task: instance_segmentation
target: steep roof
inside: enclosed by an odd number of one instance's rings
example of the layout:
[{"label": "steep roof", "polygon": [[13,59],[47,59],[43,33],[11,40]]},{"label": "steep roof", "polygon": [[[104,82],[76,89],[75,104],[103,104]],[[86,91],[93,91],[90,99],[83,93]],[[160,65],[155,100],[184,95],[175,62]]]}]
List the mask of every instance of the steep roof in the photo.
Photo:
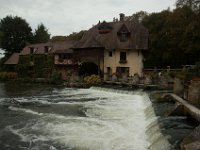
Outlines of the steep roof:
[{"label": "steep roof", "polygon": [[18,64],[19,58],[19,53],[13,53],[6,61],[4,64],[10,65],[14,65]]},{"label": "steep roof", "polygon": [[68,40],[66,41],[53,42],[51,43],[52,45],[52,51],[51,49],[50,53],[61,53],[59,52],[66,53],[71,53],[74,51],[71,49],[73,46],[77,41],[71,41],[73,40],[70,41]]},{"label": "steep roof", "polygon": [[72,50],[69,48],[73,47],[73,46],[76,41],[71,41],[67,40],[67,41],[49,42],[45,43],[33,44],[29,45],[24,48],[23,49],[20,54],[21,55],[25,55],[30,54],[30,48],[34,48],[34,50],[33,54],[45,54],[45,46],[48,46],[49,50],[48,53],[56,53],[62,51],[64,53],[71,53]]},{"label": "steep roof", "polygon": [[[99,28],[101,25],[101,23],[98,24],[93,27],[86,32],[83,37],[74,47],[75,48],[96,48],[103,47],[106,49],[148,49],[148,31],[145,27],[138,23],[133,21],[119,21],[117,22],[111,22],[109,23],[112,28],[110,32],[105,34],[100,34],[99,32]],[[126,26],[129,32],[130,32],[130,36],[127,41],[123,42],[121,42],[118,36],[118,32],[122,26]]]}]

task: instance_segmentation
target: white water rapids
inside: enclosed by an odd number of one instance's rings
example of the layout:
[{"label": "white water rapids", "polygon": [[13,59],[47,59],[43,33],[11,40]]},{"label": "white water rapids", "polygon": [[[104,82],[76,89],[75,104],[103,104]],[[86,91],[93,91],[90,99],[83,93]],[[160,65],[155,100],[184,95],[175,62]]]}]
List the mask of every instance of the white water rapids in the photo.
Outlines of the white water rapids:
[{"label": "white water rapids", "polygon": [[[157,150],[170,150],[170,145],[165,137],[161,133],[157,123],[157,119],[155,115],[148,96],[146,93],[136,92],[128,92],[118,91],[100,88],[82,89],[67,89],[55,90],[51,96],[42,96],[37,98],[37,102],[41,102],[41,104],[48,104],[48,112],[47,108],[23,107],[11,106],[7,107],[12,111],[29,114],[35,116],[33,119],[28,120],[25,124],[20,122],[14,125],[7,126],[7,129],[13,133],[19,136],[21,140],[30,143],[28,149],[34,150],[38,149],[39,150],[44,147],[43,143],[47,143],[50,145],[47,149],[60,149],[54,145],[60,145],[61,149],[90,150],[146,150],[150,149]],[[76,113],[70,114],[61,113],[73,108]],[[20,102],[20,98],[16,100]],[[22,101],[27,98],[23,98]]]}]

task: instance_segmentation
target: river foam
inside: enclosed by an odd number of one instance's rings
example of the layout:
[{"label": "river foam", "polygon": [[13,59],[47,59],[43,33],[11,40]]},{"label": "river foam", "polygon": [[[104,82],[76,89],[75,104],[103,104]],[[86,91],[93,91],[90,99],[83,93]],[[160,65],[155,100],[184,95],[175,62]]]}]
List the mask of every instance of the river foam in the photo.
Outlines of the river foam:
[{"label": "river foam", "polygon": [[[61,91],[54,91],[54,94],[66,96],[66,102],[60,102],[60,105],[68,104],[69,94],[71,98],[80,99],[76,104],[82,105],[82,110],[85,114],[86,117],[78,116],[60,115],[53,112],[49,113],[40,113],[27,108],[19,108],[10,106],[9,109],[15,111],[22,111],[26,113],[34,114],[40,116],[36,119],[29,121],[24,127],[20,128],[14,126],[11,128],[13,133],[17,134],[26,139],[33,141],[37,146],[37,142],[41,140],[46,141],[53,141],[53,142],[67,147],[73,149],[79,149],[83,150],[87,149],[94,150],[139,150],[156,149],[160,150],[160,148],[165,149],[169,149],[169,145],[166,138],[162,136],[159,130],[159,127],[156,121],[157,119],[153,111],[148,95],[140,92],[130,92],[116,91],[100,88],[94,88],[90,89],[65,89]],[[80,102],[85,98],[94,98],[97,100],[86,101]],[[72,99],[69,104],[73,104]]]}]

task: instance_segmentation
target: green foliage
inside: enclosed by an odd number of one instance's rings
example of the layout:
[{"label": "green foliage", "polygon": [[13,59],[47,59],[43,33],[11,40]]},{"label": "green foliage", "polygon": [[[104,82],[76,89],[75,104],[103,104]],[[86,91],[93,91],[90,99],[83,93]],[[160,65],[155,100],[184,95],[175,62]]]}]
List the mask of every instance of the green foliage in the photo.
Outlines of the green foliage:
[{"label": "green foliage", "polygon": [[15,72],[0,72],[0,80],[5,80],[16,79],[17,77],[17,73]]},{"label": "green foliage", "polygon": [[164,97],[163,96],[161,93],[152,93],[151,96],[151,100],[152,98],[153,102],[159,103],[168,102],[170,101],[166,98]]},{"label": "green foliage", "polygon": [[176,5],[176,7],[182,7],[186,6],[190,8],[195,11],[199,11],[200,9],[200,1],[198,0],[177,0]]},{"label": "green foliage", "polygon": [[198,78],[199,80],[200,74],[200,62],[197,62],[195,67],[191,69],[186,70],[185,72],[186,80],[189,80]]},{"label": "green foliage", "polygon": [[6,54],[10,55],[11,54],[15,52],[19,52],[25,46],[27,42],[31,42],[32,38],[32,30],[28,23],[23,19],[19,17],[15,16],[16,17],[8,16],[0,20],[0,44],[1,48],[5,50]]},{"label": "green foliage", "polygon": [[80,40],[83,36],[86,31],[84,30],[83,30],[79,32],[74,32],[66,37],[68,38],[66,39],[71,40]]},{"label": "green foliage", "polygon": [[46,55],[35,55],[34,58],[34,77],[38,78],[42,78],[47,77],[45,76],[49,73],[48,72],[47,73],[45,69],[46,67],[46,58],[47,60]]},{"label": "green foliage", "polygon": [[24,55],[19,57],[19,61],[17,66],[16,69],[18,73],[18,77],[30,77],[29,71],[31,59],[32,56],[28,55]]},{"label": "green foliage", "polygon": [[86,31],[84,30],[83,30],[79,32],[74,32],[67,36],[54,36],[49,40],[53,42],[59,41],[74,40],[80,40]]},{"label": "green foliage", "polygon": [[194,68],[189,68],[185,69],[182,71],[175,74],[175,77],[186,81],[194,80],[198,79],[199,81],[200,77],[200,62],[197,62]]},{"label": "green foliage", "polygon": [[61,84],[63,82],[61,78],[61,75],[55,68],[52,73],[52,75],[50,81],[51,84]]},{"label": "green foliage", "polygon": [[101,83],[101,80],[99,76],[97,75],[93,75],[85,77],[84,78],[84,83],[89,86],[93,85],[97,85]]},{"label": "green foliage", "polygon": [[182,67],[182,65],[191,65],[200,60],[200,27],[199,29],[200,23],[200,14],[195,13],[193,10],[186,6],[179,8],[177,8],[173,11],[166,10],[159,13],[152,13],[145,17],[142,21],[143,25],[148,28],[150,34],[149,37],[149,53],[145,54],[146,61],[145,62],[145,68],[153,68],[155,67],[162,68],[167,66],[171,66],[173,68]]},{"label": "green foliage", "polygon": [[50,40],[51,42],[62,41],[66,41],[67,40],[67,36],[53,36]]},{"label": "green foliage", "polygon": [[50,34],[48,33],[48,29],[42,24],[38,25],[38,26],[34,33],[33,38],[33,42],[36,43],[43,43],[48,42],[50,38]]},{"label": "green foliage", "polygon": [[144,11],[140,11],[135,13],[131,16],[129,16],[125,19],[128,21],[134,21],[141,22],[142,21],[144,17],[146,17],[148,13]]},{"label": "green foliage", "polygon": [[19,75],[19,77],[26,77],[43,78],[50,78],[54,65],[54,59],[53,55],[45,55],[41,54],[43,55],[28,55],[20,56],[19,58],[19,62],[17,66],[17,71]]}]

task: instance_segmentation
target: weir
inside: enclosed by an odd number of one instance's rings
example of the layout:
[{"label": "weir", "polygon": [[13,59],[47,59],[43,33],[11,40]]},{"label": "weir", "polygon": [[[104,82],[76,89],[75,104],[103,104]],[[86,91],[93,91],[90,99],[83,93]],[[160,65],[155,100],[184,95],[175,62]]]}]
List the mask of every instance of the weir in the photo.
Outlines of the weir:
[{"label": "weir", "polygon": [[[136,96],[141,98],[137,98],[137,100],[142,102],[144,108],[143,108],[145,119],[145,123],[144,121],[145,127],[145,131],[144,131],[147,137],[147,141],[149,142],[147,149],[150,150],[171,150],[173,146],[169,143],[168,138],[168,137],[162,134],[159,123],[158,122],[158,118],[160,118],[155,115],[155,112],[151,102],[148,94],[139,89],[135,91],[130,90],[130,91],[118,89],[109,88],[97,87],[92,87],[89,89],[99,92],[101,91],[105,93],[116,94],[121,94],[125,96],[130,96],[130,98],[134,98]],[[137,103],[136,103],[132,105],[132,109],[137,109]],[[132,125],[134,129],[134,122]],[[125,104],[125,101],[124,102]]]},{"label": "weir", "polygon": [[[178,133],[188,133],[191,127],[186,124],[182,126],[179,121],[184,121],[184,117],[171,119],[167,117],[163,118],[157,114],[159,112],[151,101],[147,92],[144,92],[140,90],[134,91],[132,89],[128,90],[125,88],[113,88],[93,87],[89,89],[46,87],[40,85],[36,88],[31,88],[28,84],[25,89],[17,88],[8,88],[12,95],[8,95],[8,92],[4,92],[0,98],[0,116],[1,120],[0,125],[0,144],[1,150],[14,149],[44,149],[51,149],[60,150],[64,149],[91,150],[148,150],[172,150],[180,140]],[[177,132],[177,130],[180,126],[181,130]]]}]

